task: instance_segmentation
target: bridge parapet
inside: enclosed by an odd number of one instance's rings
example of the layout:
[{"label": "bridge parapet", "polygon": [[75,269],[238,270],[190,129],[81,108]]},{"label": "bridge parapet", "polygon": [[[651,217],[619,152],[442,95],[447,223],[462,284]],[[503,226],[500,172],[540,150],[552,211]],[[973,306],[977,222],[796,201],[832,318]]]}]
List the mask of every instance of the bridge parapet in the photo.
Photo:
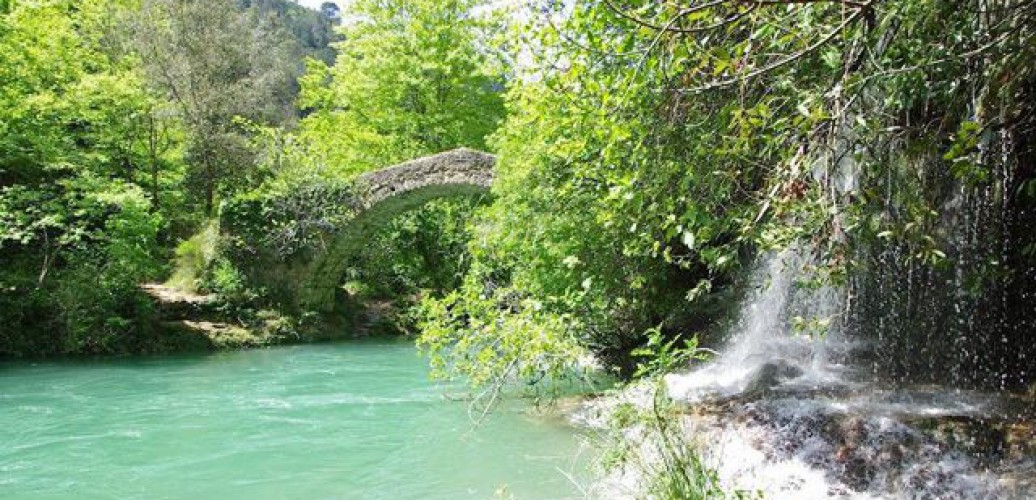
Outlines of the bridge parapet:
[{"label": "bridge parapet", "polygon": [[492,185],[495,156],[479,151],[463,148],[420,158],[395,166],[367,173],[358,177],[356,181],[357,192],[362,208],[367,209],[391,197],[398,196],[414,190],[431,186],[466,185],[482,187],[487,189]]}]

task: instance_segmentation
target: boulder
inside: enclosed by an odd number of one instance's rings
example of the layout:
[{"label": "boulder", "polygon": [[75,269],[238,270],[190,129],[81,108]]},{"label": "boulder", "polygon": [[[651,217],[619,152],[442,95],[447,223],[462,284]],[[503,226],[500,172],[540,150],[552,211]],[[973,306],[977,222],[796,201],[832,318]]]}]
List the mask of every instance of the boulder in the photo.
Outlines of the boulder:
[{"label": "boulder", "polygon": [[802,369],[792,364],[785,360],[774,360],[766,363],[760,367],[751,375],[743,393],[746,395],[758,395],[768,392],[777,386],[789,380],[802,375]]}]

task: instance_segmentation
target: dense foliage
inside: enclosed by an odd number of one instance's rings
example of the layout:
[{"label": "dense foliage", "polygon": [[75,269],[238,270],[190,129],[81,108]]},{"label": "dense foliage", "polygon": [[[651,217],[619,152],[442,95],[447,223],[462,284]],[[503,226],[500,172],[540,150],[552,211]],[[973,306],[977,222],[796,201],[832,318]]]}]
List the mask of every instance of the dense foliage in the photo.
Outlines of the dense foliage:
[{"label": "dense foliage", "polygon": [[[859,277],[890,272],[881,268],[890,261],[927,269],[952,266],[947,251],[956,233],[940,222],[952,215],[954,190],[973,203],[1000,211],[968,222],[977,235],[995,223],[1010,231],[1012,264],[987,253],[981,268],[965,265],[976,295],[993,294],[1018,310],[1027,308],[1034,259],[1022,256],[1033,236],[1016,225],[1033,217],[1032,172],[1026,161],[1032,154],[1033,16],[1030,2],[713,2],[685,5],[669,2],[604,2],[548,6],[529,15],[519,31],[528,43],[516,58],[529,61],[525,76],[512,83],[509,120],[494,140],[500,155],[498,203],[487,211],[471,244],[474,261],[461,289],[443,299],[427,303],[422,341],[442,369],[468,374],[478,384],[518,376],[534,380],[567,374],[581,351],[628,352],[655,325],[672,335],[693,335],[712,325],[715,300],[730,288],[747,256],[800,241],[814,252],[822,273],[838,284],[849,278],[880,298],[880,288],[867,289]],[[990,319],[994,330],[1004,332],[1004,317]],[[1021,332],[1003,344],[1025,344]],[[996,276],[1011,276],[1011,284],[996,284]],[[1017,319],[1031,326],[1032,314]],[[932,279],[911,286],[932,287]]]},{"label": "dense foliage", "polygon": [[[331,43],[337,39],[334,28],[340,23],[340,10],[334,2],[325,2],[319,12],[305,8],[289,0],[239,0],[239,6],[256,10],[261,14],[272,17],[292,35],[291,39],[297,47],[295,53],[301,57],[310,57],[321,60],[329,64],[333,63],[335,56]],[[298,68],[304,67],[299,60]]]},{"label": "dense foliage", "polygon": [[110,13],[106,2],[50,2],[17,6],[0,18],[0,155],[0,256],[3,260],[0,297],[0,354],[107,350],[120,336],[127,333],[146,306],[132,292],[139,281],[156,275],[157,234],[163,217],[149,210],[181,173],[182,165],[170,148],[151,148],[151,139],[160,126],[165,134],[176,133],[161,122],[161,103],[150,95],[140,72],[130,63],[111,58],[104,50],[104,19]]},{"label": "dense foliage", "polygon": [[361,1],[351,3],[350,11],[355,20],[341,29],[342,41],[334,45],[338,52],[336,63],[330,67],[317,60],[308,60],[308,71],[300,80],[302,87],[299,104],[309,114],[300,124],[299,135],[308,145],[311,153],[339,172],[348,175],[383,167],[419,156],[465,146],[484,150],[486,136],[499,126],[503,113],[501,68],[479,47],[478,32],[489,28],[489,22],[469,15],[475,3],[469,0],[431,1]]},{"label": "dense foliage", "polygon": [[247,120],[276,124],[290,121],[292,114],[291,104],[294,97],[292,53],[289,36],[272,18],[264,18],[257,10],[237,11],[231,2],[202,2],[178,0],[150,0],[131,15],[132,49],[139,53],[150,78],[174,105],[188,132],[187,154],[191,168],[187,179],[190,192],[203,204],[207,215],[214,215],[218,194],[227,195],[259,183],[256,161],[241,122]]},{"label": "dense foliage", "polygon": [[[243,43],[250,39],[265,39],[253,30],[266,25],[271,33],[279,31],[275,17],[258,24],[256,13],[236,9],[233,3],[179,2],[180,11],[165,10],[169,17],[153,17],[157,8],[173,6],[174,2],[75,2],[57,0],[38,2],[4,2],[0,14],[0,168],[0,356],[149,351],[159,348],[152,329],[150,301],[137,289],[140,283],[162,277],[171,242],[199,226],[207,190],[197,188],[198,173],[218,164],[225,185],[247,183],[247,176],[237,175],[253,169],[254,162],[212,154],[238,116],[255,116],[232,106],[263,101],[263,106],[274,105],[264,96],[281,95],[275,116],[290,116],[295,83],[291,78],[270,79],[266,74],[292,75],[297,63],[271,61],[265,46]],[[184,52],[193,39],[176,29],[217,31],[228,26],[241,26],[244,31],[229,31],[222,47],[197,39],[196,52]],[[230,72],[247,70],[252,78],[265,78],[263,85],[239,85],[232,74],[216,73],[218,67]],[[253,65],[283,65],[259,74],[238,63],[245,59]],[[250,157],[248,140],[237,140],[237,150]],[[189,10],[203,8],[210,14],[188,19]]]}]

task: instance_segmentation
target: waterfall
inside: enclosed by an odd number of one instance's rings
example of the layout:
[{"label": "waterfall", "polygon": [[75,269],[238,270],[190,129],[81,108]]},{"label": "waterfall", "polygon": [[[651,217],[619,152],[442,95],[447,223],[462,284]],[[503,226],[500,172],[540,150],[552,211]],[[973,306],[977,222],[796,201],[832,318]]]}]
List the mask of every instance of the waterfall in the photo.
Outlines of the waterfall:
[{"label": "waterfall", "polygon": [[[894,389],[872,374],[873,355],[884,352],[874,341],[851,340],[853,328],[844,314],[845,290],[830,286],[813,287],[811,256],[797,247],[762,257],[752,273],[751,286],[725,344],[710,361],[687,373],[667,375],[665,381],[670,397],[694,409],[683,423],[728,490],[762,491],[766,498],[1032,498],[1036,493],[1030,435],[1014,441],[1010,435],[1021,420],[1031,419],[1032,404],[1002,394],[963,390],[955,387],[902,383]],[[827,325],[824,332],[802,331],[803,322]]]},{"label": "waterfall", "polygon": [[[922,381],[955,386],[996,390],[1023,390],[1033,383],[1036,366],[1036,343],[1032,342],[1032,332],[1036,331],[1036,268],[1027,254],[1036,224],[1036,212],[1020,194],[1015,178],[1020,159],[1000,156],[991,161],[993,182],[973,186],[938,171],[938,165],[923,161],[900,158],[904,170],[933,173],[932,187],[903,196],[902,192],[908,188],[894,178],[873,181],[889,193],[883,202],[888,220],[900,219],[897,196],[923,197],[929,205],[938,207],[939,216],[927,230],[933,245],[946,255],[936,263],[916,256],[919,251],[917,241],[880,241],[857,244],[855,258],[860,264],[852,276],[853,305],[851,335],[872,340],[877,350],[872,375],[892,384]],[[1008,143],[993,149],[1008,149]]]},{"label": "waterfall", "polygon": [[749,281],[751,288],[726,345],[709,365],[689,375],[669,375],[666,380],[669,394],[687,400],[734,395],[750,389],[762,389],[751,385],[769,382],[759,377],[793,378],[800,384],[816,384],[841,380],[847,367],[839,361],[851,346],[841,333],[842,291],[826,284],[817,288],[807,286],[812,263],[806,253],[795,247],[781,252],[766,254],[755,268]]}]

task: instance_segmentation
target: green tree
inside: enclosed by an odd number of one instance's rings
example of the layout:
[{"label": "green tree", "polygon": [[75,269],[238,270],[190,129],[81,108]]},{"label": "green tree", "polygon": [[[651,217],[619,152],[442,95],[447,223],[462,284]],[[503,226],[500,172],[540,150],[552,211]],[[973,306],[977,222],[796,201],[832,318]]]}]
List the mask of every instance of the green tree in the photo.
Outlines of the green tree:
[{"label": "green tree", "polygon": [[499,65],[493,60],[480,37],[488,21],[472,14],[477,2],[469,0],[435,1],[431,0],[397,1],[360,0],[351,4],[347,15],[354,21],[341,28],[342,41],[334,45],[338,52],[336,63],[331,68],[316,60],[309,60],[307,73],[300,81],[302,89],[298,104],[308,115],[301,123],[299,134],[331,168],[350,174],[384,166],[425,154],[439,152],[461,146],[484,149],[486,136],[496,129],[504,114],[501,94],[503,83]]},{"label": "green tree", "polygon": [[[133,60],[113,58],[105,45],[107,30],[105,20],[122,5],[98,1],[76,2],[58,1],[19,3],[0,19],[0,56],[5,62],[0,71],[0,261],[0,354],[15,355],[72,352],[110,352],[119,349],[118,340],[140,327],[143,306],[137,284],[159,272],[157,238],[162,222],[138,183],[143,180],[137,167],[147,164],[136,137],[140,118],[150,114],[157,101],[148,91]],[[171,153],[163,160],[173,164],[177,160]]]},{"label": "green tree", "polygon": [[331,65],[334,61],[334,50],[329,46],[336,38],[334,27],[341,21],[333,14],[338,11],[337,5],[332,3],[334,10],[321,9],[316,11],[289,0],[239,0],[238,4],[244,8],[256,11],[262,16],[267,16],[290,33],[297,46],[298,62],[295,69],[300,73],[305,68],[301,60],[305,57],[310,57],[324,61]]},{"label": "green tree", "polygon": [[254,154],[243,130],[236,121],[241,118],[263,123],[278,124],[292,121],[291,102],[294,96],[290,39],[273,22],[252,10],[241,11],[233,1],[149,0],[131,18],[134,47],[146,67],[149,80],[159,87],[177,107],[179,113],[189,132],[189,156],[192,166],[191,179],[208,215],[212,215],[217,194],[221,191],[229,192],[258,183]]}]

